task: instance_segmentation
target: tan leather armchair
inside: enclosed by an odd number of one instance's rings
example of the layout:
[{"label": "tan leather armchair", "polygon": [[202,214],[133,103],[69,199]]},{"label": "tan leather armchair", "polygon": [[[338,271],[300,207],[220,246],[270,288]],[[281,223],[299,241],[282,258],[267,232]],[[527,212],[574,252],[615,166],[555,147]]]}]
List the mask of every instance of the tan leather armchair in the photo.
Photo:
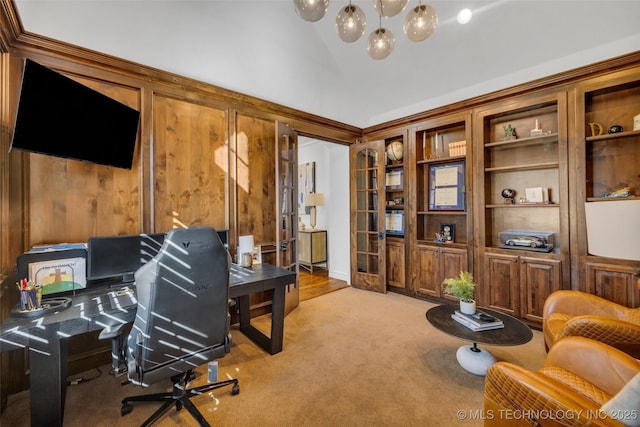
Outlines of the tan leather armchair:
[{"label": "tan leather armchair", "polygon": [[543,313],[543,331],[546,349],[549,350],[558,340],[570,336],[581,336],[600,341],[627,352],[636,358],[640,358],[640,308],[632,309],[591,294],[578,291],[564,290],[553,292],[545,302]]},{"label": "tan leather armchair", "polygon": [[580,337],[569,337],[560,341],[551,348],[543,368],[537,371],[533,371],[509,362],[499,361],[488,370],[485,383],[484,404],[485,427],[518,426],[624,426],[620,422],[606,415],[600,408],[604,403],[609,401],[635,376],[640,373],[640,362],[627,354],[600,342]]}]

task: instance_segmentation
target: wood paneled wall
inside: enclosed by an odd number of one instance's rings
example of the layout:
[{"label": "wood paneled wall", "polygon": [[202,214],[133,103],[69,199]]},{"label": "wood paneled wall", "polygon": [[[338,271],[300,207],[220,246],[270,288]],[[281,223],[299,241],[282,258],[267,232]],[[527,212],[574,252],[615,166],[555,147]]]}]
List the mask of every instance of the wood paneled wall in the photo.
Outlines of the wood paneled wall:
[{"label": "wood paneled wall", "polygon": [[[234,250],[237,235],[253,234],[257,243],[268,245],[276,241],[276,201],[275,168],[276,121],[288,123],[296,132],[348,145],[361,137],[362,129],[138,64],[24,32],[11,0],[0,0],[0,217],[0,296],[0,322],[16,302],[15,285],[5,279],[16,267],[16,257],[36,244],[67,242],[86,242],[89,237],[99,235],[117,235],[167,231],[177,226],[204,225],[230,230],[230,247]],[[35,154],[9,150],[19,95],[24,58],[33,60],[140,111],[141,115],[133,168],[128,170]],[[1,383],[0,398],[4,404],[7,395],[28,387],[28,370],[23,351],[0,354]],[[109,361],[109,351],[91,335],[70,346],[70,375]],[[269,304],[270,295],[257,295],[252,298],[253,306],[264,312]],[[275,263],[274,255],[267,253],[264,260]],[[91,135],[87,135],[87,144],[91,144]]]}]

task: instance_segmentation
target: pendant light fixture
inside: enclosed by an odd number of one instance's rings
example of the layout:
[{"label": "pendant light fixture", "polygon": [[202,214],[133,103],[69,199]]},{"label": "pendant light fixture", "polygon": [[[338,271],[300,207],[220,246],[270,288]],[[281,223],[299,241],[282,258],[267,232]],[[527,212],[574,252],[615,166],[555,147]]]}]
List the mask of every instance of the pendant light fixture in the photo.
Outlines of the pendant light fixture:
[{"label": "pendant light fixture", "polygon": [[293,0],[296,12],[305,20],[311,22],[315,22],[321,19],[326,13],[328,9],[329,4],[329,0]]},{"label": "pendant light fixture", "polygon": [[390,30],[383,28],[381,24],[382,16],[380,16],[380,24],[378,29],[377,29],[369,36],[367,49],[369,56],[373,59],[378,60],[385,59],[393,51],[395,44],[395,38],[393,34]]},{"label": "pendant light fixture", "polygon": [[[370,57],[376,60],[384,59],[391,54],[395,46],[395,37],[392,31],[382,27],[382,17],[388,18],[397,15],[403,11],[408,4],[408,0],[373,0],[373,5],[379,16],[379,27],[370,34],[367,43],[367,51]],[[403,30],[408,39],[415,42],[423,41],[430,37],[436,29],[438,22],[438,17],[434,8],[429,5],[425,5],[419,0],[418,5],[410,10],[404,21]],[[336,17],[336,30],[341,40],[348,43],[353,43],[364,34],[366,26],[366,15],[360,7],[352,4],[351,0],[348,4],[341,8]],[[306,21],[315,22],[319,20],[326,14],[329,4],[329,0],[293,0],[296,12]]]},{"label": "pendant light fixture", "polygon": [[336,18],[336,27],[339,37],[345,42],[350,43],[355,41],[361,37],[364,34],[366,25],[366,16],[360,7],[356,5],[352,5],[350,1],[348,6],[341,9]]},{"label": "pendant light fixture", "polygon": [[374,6],[380,16],[389,18],[398,14],[403,11],[407,4],[409,0],[373,0]]},{"label": "pendant light fixture", "polygon": [[435,9],[429,5],[422,5],[420,0],[420,4],[411,10],[405,19],[403,30],[409,40],[416,42],[423,41],[433,34],[438,24],[438,18]]}]

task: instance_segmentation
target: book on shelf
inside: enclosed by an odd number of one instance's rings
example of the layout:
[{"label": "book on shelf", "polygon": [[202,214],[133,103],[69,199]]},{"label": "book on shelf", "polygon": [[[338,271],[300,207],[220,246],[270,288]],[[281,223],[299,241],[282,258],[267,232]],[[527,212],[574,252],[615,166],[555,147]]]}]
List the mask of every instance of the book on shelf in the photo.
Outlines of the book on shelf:
[{"label": "book on shelf", "polygon": [[463,313],[457,310],[452,314],[452,318],[467,327],[475,331],[487,330],[503,328],[504,326],[503,322],[499,319],[480,311],[478,311],[472,315]]}]

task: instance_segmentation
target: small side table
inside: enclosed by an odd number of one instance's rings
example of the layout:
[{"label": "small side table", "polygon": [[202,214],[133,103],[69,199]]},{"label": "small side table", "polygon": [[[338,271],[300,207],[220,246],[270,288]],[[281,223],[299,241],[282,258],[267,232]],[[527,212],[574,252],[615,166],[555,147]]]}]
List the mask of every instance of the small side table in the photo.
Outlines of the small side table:
[{"label": "small side table", "polygon": [[298,261],[300,266],[306,268],[312,273],[315,265],[327,262],[327,234],[326,230],[312,229],[298,230]]},{"label": "small side table", "polygon": [[509,346],[521,345],[530,341],[533,336],[531,329],[519,319],[497,311],[479,307],[478,309],[502,320],[505,328],[475,332],[454,320],[451,316],[459,306],[444,304],[429,309],[426,313],[426,317],[430,324],[442,332],[460,339],[472,342],[473,346],[465,345],[460,347],[456,354],[459,364],[466,370],[474,374],[483,376],[491,365],[496,362],[494,356],[486,350],[477,347],[477,343],[492,345]]}]

